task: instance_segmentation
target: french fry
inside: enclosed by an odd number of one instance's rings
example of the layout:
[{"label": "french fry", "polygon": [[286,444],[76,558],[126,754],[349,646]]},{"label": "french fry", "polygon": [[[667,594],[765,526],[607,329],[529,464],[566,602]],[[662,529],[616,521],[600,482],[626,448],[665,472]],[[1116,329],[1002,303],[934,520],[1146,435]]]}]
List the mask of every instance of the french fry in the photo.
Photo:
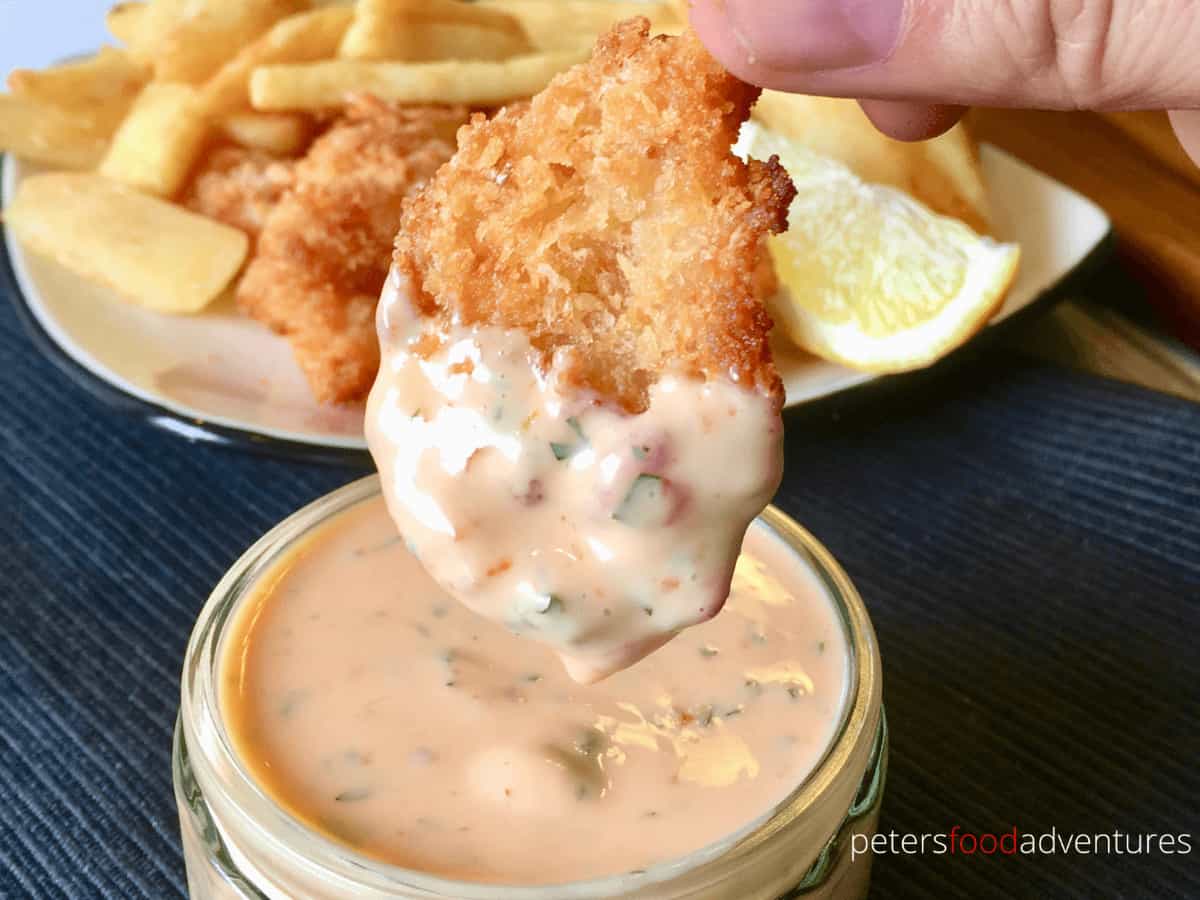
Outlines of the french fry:
[{"label": "french fry", "polygon": [[522,25],[516,17],[495,5],[459,0],[359,0],[354,4],[356,19],[365,16],[365,20],[393,17],[400,17],[416,23],[433,23],[478,25],[516,35],[522,32]]},{"label": "french fry", "polygon": [[670,2],[617,2],[613,0],[478,0],[479,9],[508,13],[518,20],[537,50],[545,52],[573,49],[581,45],[591,46],[598,35],[606,31],[617,22],[636,16],[643,16],[649,19],[655,32],[678,31],[687,21],[681,21],[675,5]]},{"label": "french fry", "polygon": [[90,169],[95,167],[104,156],[108,143],[106,136],[97,133],[89,124],[55,108],[38,103],[21,96],[0,94],[0,149],[27,160],[70,169]]},{"label": "french fry", "polygon": [[[203,83],[244,47],[255,40],[281,19],[309,8],[308,0],[205,0],[204,4],[189,4],[183,13],[163,34],[154,54],[155,76],[158,80],[198,84]],[[178,0],[153,0],[157,2],[174,3]]]},{"label": "french fry", "polygon": [[145,65],[137,63],[126,51],[105,45],[94,56],[39,70],[15,69],[8,75],[7,84],[9,90],[33,100],[60,107],[85,108],[99,102],[105,102],[115,97],[134,96],[149,79],[150,71]]},{"label": "french fry", "polygon": [[360,92],[370,93],[384,100],[405,103],[439,103],[490,106],[533,95],[543,89],[555,75],[587,57],[587,49],[579,48],[572,51],[524,55],[503,61],[449,61],[422,63],[370,62],[339,60],[301,65],[274,65],[257,68],[251,77],[251,100],[257,110],[321,110],[342,105],[349,94]]},{"label": "french fry", "polygon": [[248,250],[248,238],[241,231],[184,210],[97,175],[57,172],[30,176],[22,181],[9,207],[4,210],[4,221],[20,241],[90,281],[109,287],[128,301],[159,312],[182,314],[198,312],[225,289],[242,265]]},{"label": "french fry", "polygon": [[482,10],[473,4],[465,4],[457,0],[360,0],[355,9],[354,19],[341,44],[339,56],[350,59],[419,62],[452,59],[499,60],[531,52],[534,48],[516,18],[495,10]]},{"label": "french fry", "polygon": [[171,197],[179,190],[192,166],[202,151],[210,131],[209,120],[203,113],[196,90],[187,84],[152,82],[143,89],[129,114],[118,128],[100,168],[100,174],[162,197]]},{"label": "french fry", "polygon": [[148,2],[122,2],[111,8],[106,16],[106,25],[110,33],[124,44],[131,57],[144,64],[152,64],[168,31],[178,22],[185,10],[185,0],[148,0]]},{"label": "french fry", "polygon": [[278,63],[306,63],[333,57],[354,15],[354,9],[349,6],[329,6],[288,17],[278,22],[265,34],[244,48],[221,68],[202,88],[201,99],[204,108],[211,116],[240,111],[249,105],[249,83],[251,72],[259,66]]},{"label": "french fry", "polygon": [[351,28],[339,52],[342,57],[363,60],[388,60],[412,62],[426,62],[451,59],[474,60],[501,60],[531,52],[535,49],[523,33],[515,35],[472,24],[409,22],[389,20],[384,27],[361,36]]},{"label": "french fry", "polygon": [[40,70],[15,70],[8,76],[8,86],[13,93],[34,103],[54,108],[67,115],[99,137],[109,138],[126,114],[140,91],[150,77],[149,66],[136,62],[126,51],[104,46],[96,55],[86,59]]},{"label": "french fry", "polygon": [[229,140],[243,147],[261,150],[279,156],[298,156],[309,144],[314,132],[314,122],[305,114],[246,111],[226,115],[217,125],[219,133]]},{"label": "french fry", "polygon": [[129,2],[118,3],[109,9],[105,17],[105,22],[110,34],[128,47],[132,47],[141,43],[141,37],[148,9],[148,4],[144,2],[134,2]]}]

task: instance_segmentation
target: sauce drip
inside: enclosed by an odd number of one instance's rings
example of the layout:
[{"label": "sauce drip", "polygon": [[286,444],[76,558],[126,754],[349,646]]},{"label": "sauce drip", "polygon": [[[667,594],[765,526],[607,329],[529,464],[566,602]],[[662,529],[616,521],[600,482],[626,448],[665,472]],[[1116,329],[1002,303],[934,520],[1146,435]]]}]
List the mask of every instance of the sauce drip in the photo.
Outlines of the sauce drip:
[{"label": "sauce drip", "polygon": [[379,325],[384,356],[367,411],[367,435],[390,511],[414,555],[444,589],[483,617],[555,648],[574,679],[589,683],[631,665],[684,629],[712,617],[724,604],[744,532],[778,487],[782,464],[782,425],[771,397],[729,381],[666,375],[650,388],[649,409],[635,416],[596,402],[573,385],[561,384],[554,371],[539,373],[525,335],[492,327],[457,327],[438,335],[438,350],[426,352],[431,337],[393,272],[381,300]]}]

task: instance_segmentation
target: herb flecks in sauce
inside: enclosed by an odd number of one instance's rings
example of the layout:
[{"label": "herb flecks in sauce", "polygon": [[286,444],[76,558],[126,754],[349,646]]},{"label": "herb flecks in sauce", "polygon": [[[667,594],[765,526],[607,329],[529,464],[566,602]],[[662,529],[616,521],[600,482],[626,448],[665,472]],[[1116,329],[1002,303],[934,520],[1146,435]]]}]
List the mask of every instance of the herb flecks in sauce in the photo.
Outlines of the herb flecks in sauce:
[{"label": "herb flecks in sauce", "polygon": [[635,528],[656,528],[667,524],[673,511],[673,500],[668,482],[658,474],[640,473],[636,477],[621,502],[611,516],[614,520]]},{"label": "herb flecks in sauce", "polygon": [[304,704],[308,699],[310,695],[310,691],[303,689],[294,689],[287,692],[281,699],[278,705],[278,712],[279,716],[286,719],[296,713]]},{"label": "herb flecks in sauce", "polygon": [[585,729],[569,745],[551,744],[546,746],[545,752],[550,760],[565,772],[573,785],[572,790],[575,800],[598,799],[607,787],[607,778],[601,759],[609,744],[604,734],[594,729]]},{"label": "herb flecks in sauce", "polygon": [[355,557],[367,557],[383,551],[391,549],[404,542],[403,536],[397,535],[380,542],[372,546],[358,549],[352,552]]},{"label": "herb flecks in sauce", "polygon": [[574,750],[580,755],[588,757],[597,757],[603,752],[607,745],[606,739],[602,731],[589,728],[582,732],[576,739],[573,745]]},{"label": "herb flecks in sauce", "polygon": [[572,440],[551,442],[550,446],[555,459],[559,461],[567,460],[589,446],[589,442],[577,418],[572,416],[565,420],[567,426],[575,434]]}]

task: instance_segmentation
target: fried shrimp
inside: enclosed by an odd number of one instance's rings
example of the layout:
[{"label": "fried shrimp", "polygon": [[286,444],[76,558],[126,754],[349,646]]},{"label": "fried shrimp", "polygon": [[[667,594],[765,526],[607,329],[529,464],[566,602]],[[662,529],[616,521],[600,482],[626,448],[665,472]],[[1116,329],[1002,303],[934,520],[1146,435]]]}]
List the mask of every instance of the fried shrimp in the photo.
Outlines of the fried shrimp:
[{"label": "fried shrimp", "polygon": [[395,106],[367,96],[352,100],[345,115],[316,140],[306,156],[295,165],[291,186],[268,213],[259,238],[257,252],[237,289],[238,302],[247,313],[287,337],[317,399],[323,402],[350,402],[364,400],[378,369],[379,353],[374,327],[375,307],[388,270],[389,252],[400,221],[402,202],[422,186],[455,151],[454,132],[468,118],[466,108]]},{"label": "fried shrimp", "polygon": [[567,380],[632,413],[645,410],[649,388],[665,370],[754,386],[782,402],[782,387],[767,345],[771,323],[761,295],[771,280],[759,277],[767,235],[783,231],[794,188],[777,161],[742,163],[729,150],[759,91],[725,72],[693,35],[649,37],[649,21],[633,18],[601,38],[590,60],[562,74],[528,103],[505,109],[489,120],[477,113],[460,133],[458,153],[405,208],[393,261],[421,316],[471,325],[497,325],[523,331],[545,366],[565,366]]},{"label": "fried shrimp", "polygon": [[762,269],[767,235],[783,229],[794,188],[777,161],[743,164],[730,149],[757,93],[720,69],[692,35],[652,38],[648,21],[634,18],[601,37],[590,60],[560,75],[526,104],[475,118],[459,132],[459,151],[406,207],[378,317],[383,362],[368,403],[365,430],[392,516],[411,550],[440,585],[479,615],[556,649],[573,679],[589,683],[633,664],[686,628],[716,615],[726,600],[747,526],[769,501],[782,474],[781,382],[770,355]]},{"label": "fried shrimp", "polygon": [[218,148],[208,155],[194,175],[180,203],[193,211],[244,231],[252,240],[256,240],[268,216],[292,182],[294,161],[275,157],[262,151],[227,146]]}]

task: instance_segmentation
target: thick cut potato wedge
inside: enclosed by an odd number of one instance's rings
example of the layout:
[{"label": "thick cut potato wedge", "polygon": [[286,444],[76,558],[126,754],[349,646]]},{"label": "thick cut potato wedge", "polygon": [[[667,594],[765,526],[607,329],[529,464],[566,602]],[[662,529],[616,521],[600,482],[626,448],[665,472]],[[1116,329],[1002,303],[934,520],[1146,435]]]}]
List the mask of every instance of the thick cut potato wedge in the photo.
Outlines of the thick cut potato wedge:
[{"label": "thick cut potato wedge", "polygon": [[162,197],[171,197],[178,191],[203,149],[210,131],[209,119],[202,113],[196,90],[185,84],[154,82],[145,87],[115,135],[100,168],[101,174]]},{"label": "thick cut potato wedge", "polygon": [[73,117],[101,137],[111,136],[150,77],[150,67],[137,62],[125,51],[103,46],[97,54],[86,59],[40,70],[15,69],[8,77],[8,87],[15,95],[58,110]]},{"label": "thick cut potato wedge", "polygon": [[72,169],[94,168],[104,156],[110,139],[150,76],[149,67],[136,62],[124,51],[106,47],[90,58],[42,70],[14,70],[7,79],[12,95],[0,95],[0,148],[31,160]]},{"label": "thick cut potato wedge", "polygon": [[581,48],[573,51],[525,55],[498,62],[472,61],[448,61],[423,63],[367,62],[339,60],[303,65],[279,65],[262,67],[254,71],[251,81],[251,99],[255,108],[263,110],[318,110],[341,106],[352,93],[365,92],[384,100],[405,103],[435,103],[489,106],[531,96],[544,88],[555,75],[586,58],[589,49]]},{"label": "thick cut potato wedge", "polygon": [[197,313],[224,290],[241,267],[248,249],[248,238],[241,231],[194,214],[97,175],[76,173],[47,173],[24,178],[14,199],[3,214],[5,223],[22,243],[87,279],[110,288],[130,302],[162,313]]},{"label": "thick cut potato wedge", "polygon": [[28,160],[69,169],[92,169],[104,158],[108,142],[107,137],[72,115],[16,95],[0,95],[0,150]]}]

